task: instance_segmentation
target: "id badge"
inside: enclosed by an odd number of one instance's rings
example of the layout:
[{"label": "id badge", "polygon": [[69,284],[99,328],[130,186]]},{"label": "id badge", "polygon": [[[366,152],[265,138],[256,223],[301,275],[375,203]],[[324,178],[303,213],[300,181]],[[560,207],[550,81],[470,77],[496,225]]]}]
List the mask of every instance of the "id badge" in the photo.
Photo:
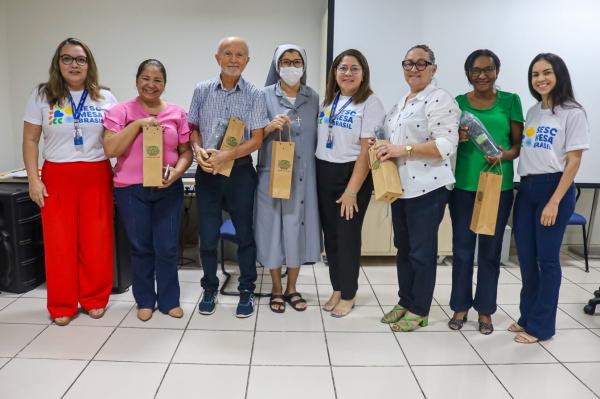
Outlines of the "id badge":
[{"label": "id badge", "polygon": [[328,149],[332,149],[333,147],[333,135],[329,132],[326,144],[326,148]]},{"label": "id badge", "polygon": [[74,144],[76,147],[79,146],[83,146],[83,137],[79,128],[77,127],[75,127],[73,131],[73,134]]}]

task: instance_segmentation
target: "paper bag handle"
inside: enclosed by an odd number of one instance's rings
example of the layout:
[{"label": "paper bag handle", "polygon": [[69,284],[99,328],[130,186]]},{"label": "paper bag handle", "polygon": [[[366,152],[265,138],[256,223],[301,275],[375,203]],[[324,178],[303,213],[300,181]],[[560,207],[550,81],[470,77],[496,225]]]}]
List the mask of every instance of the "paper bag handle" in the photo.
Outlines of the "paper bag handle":
[{"label": "paper bag handle", "polygon": [[287,124],[284,124],[284,128],[278,131],[279,133],[279,141],[282,142],[283,142],[282,136],[282,132],[287,125],[288,129],[288,142],[292,142],[291,137],[291,126],[289,123],[285,123]]}]

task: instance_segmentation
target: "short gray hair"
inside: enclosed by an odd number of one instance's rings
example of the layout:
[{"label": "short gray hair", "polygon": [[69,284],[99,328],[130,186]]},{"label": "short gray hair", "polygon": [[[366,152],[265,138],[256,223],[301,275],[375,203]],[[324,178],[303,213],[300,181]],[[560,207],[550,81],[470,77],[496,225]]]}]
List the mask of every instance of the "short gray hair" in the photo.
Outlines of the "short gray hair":
[{"label": "short gray hair", "polygon": [[415,45],[410,48],[407,52],[407,53],[415,49],[420,49],[426,52],[428,52],[427,53],[429,57],[429,61],[433,64],[435,64],[435,56],[433,50],[428,46],[424,44],[418,44],[420,45]]}]

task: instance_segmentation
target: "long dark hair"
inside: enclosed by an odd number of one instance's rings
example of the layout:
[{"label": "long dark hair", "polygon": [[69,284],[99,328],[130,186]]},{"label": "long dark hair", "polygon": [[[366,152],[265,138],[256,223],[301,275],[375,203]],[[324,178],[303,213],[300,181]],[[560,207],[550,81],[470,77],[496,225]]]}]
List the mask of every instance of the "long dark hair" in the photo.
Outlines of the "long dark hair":
[{"label": "long dark hair", "polygon": [[337,67],[345,56],[351,56],[356,58],[362,69],[363,73],[362,81],[356,93],[352,97],[354,103],[359,104],[367,100],[368,98],[373,92],[370,86],[370,72],[367,60],[361,52],[355,49],[347,49],[339,54],[334,60],[329,71],[327,81],[324,104],[328,105],[332,103],[336,93],[339,89],[336,79]]},{"label": "long dark hair", "polygon": [[51,108],[57,104],[62,105],[65,100],[69,97],[69,87],[61,74],[59,65],[60,59],[60,54],[63,47],[68,44],[81,47],[85,52],[87,59],[87,73],[85,82],[85,86],[89,93],[90,98],[96,102],[102,99],[100,92],[101,87],[98,82],[98,76],[97,67],[92,53],[88,46],[80,40],[71,37],[62,41],[57,47],[53,56],[49,70],[49,77],[48,81],[38,85],[38,93],[45,95],[47,101]]},{"label": "long dark hair", "polygon": [[478,57],[488,57],[492,58],[496,71],[496,75],[500,70],[501,65],[499,57],[492,51],[488,49],[479,49],[474,51],[469,55],[465,61],[464,66],[464,71],[467,78],[470,84],[472,83],[469,71]]},{"label": "long dark hair", "polygon": [[542,101],[541,95],[536,91],[534,89],[532,82],[532,72],[534,64],[541,60],[544,60],[551,64],[553,70],[556,77],[556,84],[552,91],[549,94],[552,106],[552,111],[554,114],[554,107],[559,106],[564,106],[574,108],[583,108],[575,99],[569,72],[565,62],[558,55],[551,53],[539,53],[531,62],[528,71],[528,84],[531,95],[538,101]]}]

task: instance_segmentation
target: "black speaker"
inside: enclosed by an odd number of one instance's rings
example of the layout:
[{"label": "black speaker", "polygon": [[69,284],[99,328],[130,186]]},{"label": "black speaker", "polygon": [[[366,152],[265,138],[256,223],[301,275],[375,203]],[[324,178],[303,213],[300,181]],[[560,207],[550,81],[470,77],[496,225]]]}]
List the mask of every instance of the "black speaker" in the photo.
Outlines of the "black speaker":
[{"label": "black speaker", "polygon": [[116,293],[123,293],[132,285],[132,274],[130,262],[130,254],[131,246],[125,228],[118,211],[117,207],[115,205],[114,216],[114,264],[113,287],[112,291]]},{"label": "black speaker", "polygon": [[29,197],[28,184],[10,183],[0,183],[0,290],[18,293],[24,293],[45,282],[43,238],[40,209]]}]

